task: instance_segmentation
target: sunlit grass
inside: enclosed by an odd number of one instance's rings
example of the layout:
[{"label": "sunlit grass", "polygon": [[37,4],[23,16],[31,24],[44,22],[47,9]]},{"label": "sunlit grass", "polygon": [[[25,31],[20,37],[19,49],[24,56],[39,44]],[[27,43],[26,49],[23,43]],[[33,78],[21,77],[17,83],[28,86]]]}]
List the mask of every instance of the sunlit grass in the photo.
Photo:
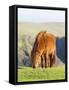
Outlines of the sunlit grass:
[{"label": "sunlit grass", "polygon": [[26,81],[24,82],[29,81],[35,81],[48,80],[58,80],[65,79],[65,67],[63,66],[61,67],[56,67],[48,68],[44,69],[40,68],[33,69],[32,67],[20,67],[18,70],[18,82],[21,82]]}]

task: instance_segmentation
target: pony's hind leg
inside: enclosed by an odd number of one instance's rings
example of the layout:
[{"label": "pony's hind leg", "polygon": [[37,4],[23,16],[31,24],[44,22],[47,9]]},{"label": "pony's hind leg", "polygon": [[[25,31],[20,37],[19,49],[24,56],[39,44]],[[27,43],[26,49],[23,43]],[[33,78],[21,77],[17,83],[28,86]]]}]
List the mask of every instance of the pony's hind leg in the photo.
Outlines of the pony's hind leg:
[{"label": "pony's hind leg", "polygon": [[54,66],[53,65],[53,54],[51,54],[50,57],[50,67]]},{"label": "pony's hind leg", "polygon": [[46,52],[45,57],[45,68],[49,67],[48,66],[49,60],[50,60],[48,54]]},{"label": "pony's hind leg", "polygon": [[41,66],[43,69],[44,65],[44,61],[43,63],[44,59],[44,55],[42,55],[41,58]]}]

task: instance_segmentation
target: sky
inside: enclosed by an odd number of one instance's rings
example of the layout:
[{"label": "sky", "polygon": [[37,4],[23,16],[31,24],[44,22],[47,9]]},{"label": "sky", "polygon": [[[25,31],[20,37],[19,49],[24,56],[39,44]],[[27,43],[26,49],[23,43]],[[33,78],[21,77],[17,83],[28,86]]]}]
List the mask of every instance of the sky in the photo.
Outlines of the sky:
[{"label": "sky", "polygon": [[40,9],[32,9],[22,8],[18,8],[18,22],[65,22],[65,11],[53,10],[48,10],[44,9],[46,10]]}]

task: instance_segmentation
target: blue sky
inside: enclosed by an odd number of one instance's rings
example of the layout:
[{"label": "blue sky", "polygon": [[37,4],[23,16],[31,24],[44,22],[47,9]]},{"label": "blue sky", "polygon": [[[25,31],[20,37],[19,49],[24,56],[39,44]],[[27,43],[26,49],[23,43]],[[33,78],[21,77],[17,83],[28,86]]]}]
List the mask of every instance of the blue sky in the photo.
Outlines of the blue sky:
[{"label": "blue sky", "polygon": [[18,22],[65,22],[65,11],[53,10],[47,10],[33,9],[28,9],[22,8],[18,8]]}]

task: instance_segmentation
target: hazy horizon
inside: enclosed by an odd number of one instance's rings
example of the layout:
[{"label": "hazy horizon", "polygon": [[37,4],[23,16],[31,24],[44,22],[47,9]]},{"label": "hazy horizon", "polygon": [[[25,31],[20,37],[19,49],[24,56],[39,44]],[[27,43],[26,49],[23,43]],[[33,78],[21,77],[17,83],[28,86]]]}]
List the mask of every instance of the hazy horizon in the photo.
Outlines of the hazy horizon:
[{"label": "hazy horizon", "polygon": [[65,22],[65,11],[55,10],[49,10],[35,9],[31,9],[27,8],[29,9],[23,8],[18,8],[18,22],[35,22],[39,23],[40,22]]},{"label": "hazy horizon", "polygon": [[27,22],[22,22],[24,23],[18,23],[18,33],[19,31],[20,35],[25,34],[29,34],[35,36],[37,36],[35,35],[41,31],[47,31],[55,35],[56,36],[60,37],[64,37],[65,35],[65,23],[61,23],[60,21],[60,23],[54,22],[53,23],[49,22],[43,23],[33,23],[29,22],[31,23]]}]

